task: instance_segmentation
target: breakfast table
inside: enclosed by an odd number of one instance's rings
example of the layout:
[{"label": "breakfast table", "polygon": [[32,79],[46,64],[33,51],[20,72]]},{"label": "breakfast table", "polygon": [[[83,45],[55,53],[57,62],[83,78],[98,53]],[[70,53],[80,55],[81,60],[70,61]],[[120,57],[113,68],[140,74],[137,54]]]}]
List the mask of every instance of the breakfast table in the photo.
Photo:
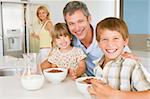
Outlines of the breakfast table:
[{"label": "breakfast table", "polygon": [[0,99],[86,99],[78,90],[76,86],[75,81],[74,81],[69,78],[66,79],[62,82],[58,84],[53,84],[47,81],[46,80],[42,88],[38,90],[34,90],[30,91],[23,88],[22,86],[19,78],[15,76],[1,76],[0,79]]},{"label": "breakfast table", "polygon": [[[68,77],[62,82],[58,84],[53,84],[45,80],[44,84],[41,89],[35,90],[28,90],[24,89],[21,83],[21,82],[20,78],[16,75],[8,75],[4,76],[0,76],[0,99],[86,99],[86,97],[81,94],[77,88],[75,81]],[[23,66],[23,62],[20,58],[19,60],[13,57],[9,56],[5,56],[0,58],[0,69],[7,68],[18,68],[26,66],[24,64]],[[21,64],[19,67],[16,65],[16,62],[20,62],[18,63]]]}]

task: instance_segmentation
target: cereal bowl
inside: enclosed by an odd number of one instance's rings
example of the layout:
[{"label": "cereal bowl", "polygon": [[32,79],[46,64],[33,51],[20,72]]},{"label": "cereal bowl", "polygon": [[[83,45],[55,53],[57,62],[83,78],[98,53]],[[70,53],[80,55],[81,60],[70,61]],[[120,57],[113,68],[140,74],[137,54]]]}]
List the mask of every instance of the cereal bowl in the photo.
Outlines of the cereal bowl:
[{"label": "cereal bowl", "polygon": [[50,68],[43,70],[43,73],[46,79],[50,82],[54,84],[60,83],[61,82],[66,78],[68,71],[68,69],[66,68]]},{"label": "cereal bowl", "polygon": [[91,97],[91,96],[87,89],[90,85],[91,87],[91,83],[90,80],[92,79],[96,79],[96,77],[79,77],[81,78],[77,78],[75,82],[76,82],[76,85],[78,89],[80,92],[81,93],[85,96],[85,97],[90,99]]}]

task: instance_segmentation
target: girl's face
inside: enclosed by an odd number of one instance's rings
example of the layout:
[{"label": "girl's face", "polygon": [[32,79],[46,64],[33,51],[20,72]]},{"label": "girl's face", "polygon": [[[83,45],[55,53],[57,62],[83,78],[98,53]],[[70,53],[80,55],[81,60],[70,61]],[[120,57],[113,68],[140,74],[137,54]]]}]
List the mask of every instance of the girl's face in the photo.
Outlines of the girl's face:
[{"label": "girl's face", "polygon": [[105,55],[106,59],[110,60],[113,59],[114,59],[121,55],[123,51],[125,45],[126,46],[128,43],[128,39],[124,40],[122,36],[119,32],[115,31],[112,31],[107,29],[103,31],[104,32],[100,34],[100,38],[99,47],[101,48]]},{"label": "girl's face", "polygon": [[47,17],[48,14],[45,10],[41,9],[38,11],[38,16],[40,20],[44,20],[48,18]]},{"label": "girl's face", "polygon": [[70,47],[71,42],[71,38],[67,35],[65,36],[58,36],[60,37],[55,39],[56,43],[57,46],[61,49],[66,49]]}]

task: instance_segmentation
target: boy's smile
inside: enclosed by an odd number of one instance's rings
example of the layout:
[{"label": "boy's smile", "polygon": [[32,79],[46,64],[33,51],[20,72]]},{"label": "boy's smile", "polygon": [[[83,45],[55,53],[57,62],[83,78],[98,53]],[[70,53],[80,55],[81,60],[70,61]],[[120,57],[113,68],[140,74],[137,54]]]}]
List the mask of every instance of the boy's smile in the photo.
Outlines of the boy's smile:
[{"label": "boy's smile", "polygon": [[127,45],[128,41],[129,40],[124,40],[122,36],[119,32],[106,29],[107,30],[102,31],[104,32],[100,34],[100,40],[99,45],[102,50],[104,53],[106,58],[110,60],[110,59],[114,59],[121,55],[123,52],[124,46]]}]

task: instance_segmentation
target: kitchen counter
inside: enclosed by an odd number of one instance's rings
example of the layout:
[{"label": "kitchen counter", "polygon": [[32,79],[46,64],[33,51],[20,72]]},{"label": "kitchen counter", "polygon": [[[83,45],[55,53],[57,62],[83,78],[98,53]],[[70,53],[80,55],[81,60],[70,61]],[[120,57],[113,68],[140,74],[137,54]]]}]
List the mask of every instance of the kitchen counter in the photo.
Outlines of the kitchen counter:
[{"label": "kitchen counter", "polygon": [[21,84],[20,79],[15,76],[1,76],[0,79],[0,99],[85,99],[85,98],[78,90],[76,86],[75,81],[72,80],[68,78],[62,82],[58,84],[51,84],[50,82],[46,81],[45,81],[44,85],[41,89],[33,91],[29,91],[23,88]]},{"label": "kitchen counter", "polygon": [[26,66],[25,65],[22,58],[18,58],[11,56],[0,56],[0,68],[15,68],[19,66],[20,67]]},{"label": "kitchen counter", "polygon": [[[0,76],[0,99],[86,99],[78,90],[76,86],[75,81],[72,80],[68,78],[66,80],[59,84],[52,84],[49,82],[45,81],[44,85],[41,89],[33,91],[28,91],[22,87],[20,80],[17,76]],[[5,57],[1,57],[0,62],[0,68],[17,68],[24,67],[23,60],[21,59],[19,59],[19,62],[17,58],[9,56],[3,56]],[[144,68],[145,66],[148,71],[150,70],[150,61],[148,57],[146,56],[150,53],[145,54],[141,53],[142,57],[142,61],[144,64]],[[16,65],[16,63],[18,64],[22,64],[20,65]]]},{"label": "kitchen counter", "polygon": [[[74,81],[69,78],[66,79],[62,82],[58,84],[53,84],[45,80],[45,82],[42,88],[38,90],[33,91],[29,91],[23,88],[22,84],[21,86],[21,82],[19,78],[17,75],[13,75],[15,76],[0,76],[0,99],[86,99],[78,90],[76,85]],[[0,69],[7,68],[21,68],[25,66],[25,65],[22,59],[18,59],[14,57],[8,56],[2,56],[4,57],[0,57]]]}]

